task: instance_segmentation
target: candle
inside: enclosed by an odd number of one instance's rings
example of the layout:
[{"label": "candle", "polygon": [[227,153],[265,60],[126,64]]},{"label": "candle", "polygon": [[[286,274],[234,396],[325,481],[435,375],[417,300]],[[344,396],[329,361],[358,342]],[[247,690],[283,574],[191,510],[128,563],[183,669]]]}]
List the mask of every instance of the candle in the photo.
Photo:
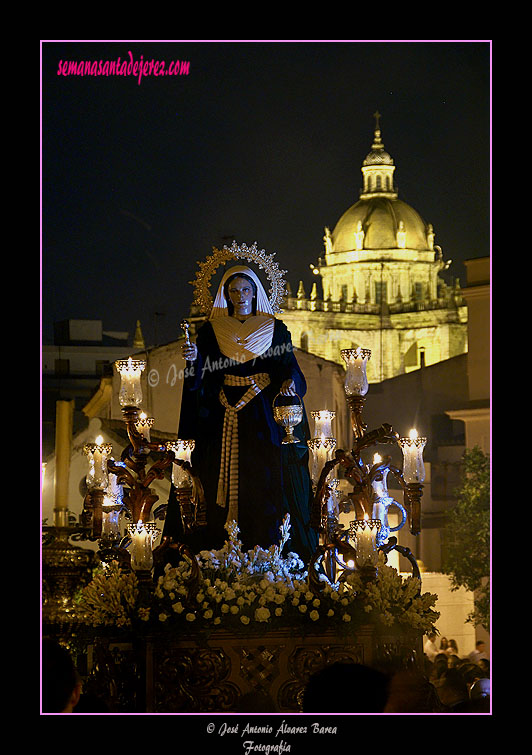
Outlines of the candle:
[{"label": "candle", "polygon": [[427,442],[427,438],[419,437],[417,430],[412,429],[407,437],[399,438],[398,442],[402,449],[404,465],[403,468],[403,478],[407,484],[414,483],[422,483],[425,478],[425,470],[423,460],[423,450]]},{"label": "candle", "polygon": [[369,387],[366,375],[366,364],[371,355],[371,350],[359,348],[355,349],[347,349],[341,350],[341,354],[346,364],[346,374],[344,387],[346,396],[364,396],[368,391]]},{"label": "candle", "polygon": [[[191,454],[195,446],[195,440],[183,440],[179,439],[176,441],[166,443],[166,449],[173,452],[176,458],[187,462],[191,464]],[[191,486],[191,479],[189,474],[180,464],[172,464],[172,482],[176,488],[187,488]]]},{"label": "candle", "polygon": [[[382,498],[388,497],[388,493],[387,486],[386,482],[389,469],[385,468],[386,469],[381,470],[380,475],[382,475],[382,480],[374,479],[372,482],[372,486],[374,494],[377,499]],[[382,459],[379,454],[375,454],[373,458],[373,465],[380,464],[382,463]]]},{"label": "candle", "polygon": [[121,507],[116,505],[116,500],[108,495],[105,495],[102,506],[102,537],[106,537],[110,539],[118,540],[120,537],[119,522],[119,518],[122,510]]},{"label": "candle", "polygon": [[102,463],[104,455],[104,451],[102,447],[103,441],[103,436],[99,435],[95,441],[95,447],[93,451],[93,455],[94,463],[95,473],[101,475],[102,467]]},{"label": "candle", "polygon": [[334,451],[336,447],[336,440],[333,438],[328,438],[324,436],[307,441],[308,446],[312,452],[312,471],[311,475],[313,483],[317,484],[325,463],[331,460]]},{"label": "candle", "polygon": [[369,527],[366,523],[370,520],[366,513],[364,516],[364,526],[358,530],[356,538],[357,546],[357,553],[362,560],[366,561],[371,553],[372,549],[372,542],[371,531]]},{"label": "candle", "polygon": [[130,356],[127,360],[116,360],[115,365],[121,377],[121,385],[119,395],[119,400],[121,407],[130,406],[139,407],[142,401],[141,374],[147,363],[139,360],[133,360]]},{"label": "candle", "polygon": [[148,418],[146,412],[141,412],[137,421],[135,424],[136,429],[137,429],[147,442],[150,442],[150,429],[154,422],[154,418]]},{"label": "candle", "polygon": [[107,460],[112,450],[111,443],[105,443],[101,435],[96,438],[96,442],[84,445],[84,451],[88,457],[89,465],[89,472],[86,478],[87,485],[89,489],[96,489],[105,490],[108,485]]},{"label": "candle", "polygon": [[378,558],[378,554],[376,540],[381,524],[380,519],[370,519],[366,513],[363,520],[357,520],[350,522],[350,533],[355,541],[356,556],[357,566],[363,566],[369,564],[375,566]]},{"label": "candle", "polygon": [[151,535],[147,527],[139,520],[137,525],[129,528],[129,533],[132,540],[130,549],[131,553],[131,567],[135,570],[149,570],[153,567],[152,539]]},{"label": "candle", "polygon": [[315,422],[314,437],[333,437],[332,428],[332,421],[335,417],[335,412],[327,410],[311,411],[311,415]]},{"label": "candle", "polygon": [[328,455],[327,448],[325,444],[325,437],[323,434],[320,439],[320,442],[317,449],[317,458],[318,466],[320,470],[324,467],[326,462],[328,459]]}]

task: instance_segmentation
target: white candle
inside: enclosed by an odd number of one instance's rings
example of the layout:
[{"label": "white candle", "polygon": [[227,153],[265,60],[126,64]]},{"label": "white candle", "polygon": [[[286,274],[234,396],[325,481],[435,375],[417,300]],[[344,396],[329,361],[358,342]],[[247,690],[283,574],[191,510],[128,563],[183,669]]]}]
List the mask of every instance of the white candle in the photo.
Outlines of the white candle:
[{"label": "white candle", "polygon": [[364,520],[356,520],[351,523],[353,527],[355,539],[355,546],[357,557],[357,563],[359,566],[369,563],[375,566],[378,556],[376,544],[376,539],[381,523],[378,519],[369,520],[368,514],[364,514]]},{"label": "white candle", "polygon": [[96,446],[93,453],[95,472],[95,477],[101,476],[101,472],[103,456],[102,452]]},{"label": "white candle", "polygon": [[91,489],[99,489],[106,490],[108,483],[107,459],[112,450],[111,444],[105,443],[101,435],[96,438],[95,444],[86,444],[83,451],[88,455],[89,467],[89,472],[86,478],[87,486]]},{"label": "white candle", "polygon": [[104,444],[104,440],[101,435],[96,438],[96,447],[94,453],[95,479],[99,482],[102,487],[106,487],[108,482],[107,463],[107,457],[110,450],[110,444]]},{"label": "white candle", "polygon": [[361,559],[365,561],[373,550],[372,545],[372,540],[370,527],[368,525],[368,516],[367,513],[364,517],[364,525],[357,533],[357,551]]},{"label": "white candle", "polygon": [[325,445],[325,437],[323,434],[320,439],[320,442],[317,453],[318,455],[318,464],[320,471],[324,467],[327,460],[327,449]]},{"label": "white candle", "polygon": [[[176,441],[167,443],[166,447],[168,451],[173,451],[175,458],[191,463],[191,454],[195,446],[195,440],[183,440],[179,439]],[[191,479],[190,475],[180,464],[172,464],[172,481],[175,487],[180,488],[186,488],[191,486]]]},{"label": "white candle", "polygon": [[[377,498],[384,498],[388,497],[388,493],[386,481],[389,470],[387,469],[383,469],[380,474],[382,475],[382,480],[378,480],[376,479],[372,481],[372,486],[374,493]],[[375,454],[373,460],[373,465],[380,464],[383,460],[379,454]]]},{"label": "white candle", "polygon": [[120,509],[114,507],[114,501],[106,496],[102,506],[102,536],[110,537],[118,540],[120,536],[119,525]]},{"label": "white candle", "polygon": [[153,418],[148,418],[146,412],[141,412],[139,416],[138,420],[135,424],[136,429],[137,429],[147,442],[150,442],[150,429],[153,424],[154,420]]},{"label": "white candle", "polygon": [[400,438],[398,442],[402,449],[403,455],[403,477],[406,483],[422,483],[425,478],[425,470],[423,460],[423,450],[427,442],[427,438],[419,437],[417,430],[412,429],[409,434],[409,438]]},{"label": "white candle", "polygon": [[314,437],[318,438],[322,436],[327,437],[333,437],[332,428],[332,421],[335,417],[335,411],[322,410],[315,412],[310,412],[315,421]]},{"label": "white candle", "polygon": [[127,360],[117,360],[115,364],[121,377],[121,385],[119,395],[119,401],[121,406],[132,406],[139,407],[142,401],[141,374],[147,363],[139,360],[133,360],[130,356]]},{"label": "white candle", "polygon": [[368,391],[369,387],[366,374],[366,364],[371,355],[371,351],[367,349],[361,349],[360,347],[356,349],[345,349],[340,352],[346,364],[346,374],[344,387],[346,396],[364,396]]},{"label": "white candle", "polygon": [[314,484],[318,483],[321,473],[326,462],[332,459],[333,453],[336,447],[336,440],[333,438],[326,438],[324,435],[319,438],[315,438],[308,441],[307,444],[312,452],[312,472],[311,476]]},{"label": "white candle", "polygon": [[131,565],[134,570],[150,570],[153,565],[152,543],[151,535],[145,527],[143,523],[139,520],[135,528],[130,528],[130,533],[132,538],[131,549]]}]

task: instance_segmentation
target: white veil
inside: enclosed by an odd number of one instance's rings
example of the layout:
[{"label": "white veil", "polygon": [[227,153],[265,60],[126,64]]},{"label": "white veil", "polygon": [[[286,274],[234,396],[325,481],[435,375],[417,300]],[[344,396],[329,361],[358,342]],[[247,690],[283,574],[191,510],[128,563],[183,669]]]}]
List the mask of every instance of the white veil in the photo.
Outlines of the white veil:
[{"label": "white veil", "polygon": [[256,315],[269,315],[274,316],[273,310],[266,292],[259,278],[248,266],[237,265],[230,268],[224,273],[217,292],[209,318],[211,320],[216,317],[228,316],[227,302],[224,293],[224,285],[228,278],[236,274],[244,274],[250,277],[254,282],[257,289],[257,304]]}]

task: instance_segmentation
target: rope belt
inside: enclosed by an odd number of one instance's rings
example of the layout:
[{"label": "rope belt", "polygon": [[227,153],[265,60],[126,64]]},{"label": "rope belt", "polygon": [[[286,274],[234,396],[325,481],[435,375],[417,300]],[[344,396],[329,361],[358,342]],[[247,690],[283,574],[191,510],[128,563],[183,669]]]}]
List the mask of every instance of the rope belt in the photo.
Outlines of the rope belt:
[{"label": "rope belt", "polygon": [[265,373],[260,373],[247,377],[242,377],[231,375],[226,375],[224,381],[225,385],[234,386],[250,386],[235,406],[230,406],[222,388],[219,395],[219,399],[225,410],[222,439],[221,460],[220,471],[217,494],[217,504],[224,507],[228,501],[228,511],[227,522],[233,520],[238,521],[238,457],[239,453],[238,440],[238,412],[265,388],[269,385],[270,381],[269,375]]}]

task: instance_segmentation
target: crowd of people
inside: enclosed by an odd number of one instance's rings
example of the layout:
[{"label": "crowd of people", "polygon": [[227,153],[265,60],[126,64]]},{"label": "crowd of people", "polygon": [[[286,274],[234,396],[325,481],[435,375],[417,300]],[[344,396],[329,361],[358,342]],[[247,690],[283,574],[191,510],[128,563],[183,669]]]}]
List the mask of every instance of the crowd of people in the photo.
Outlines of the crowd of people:
[{"label": "crowd of people", "polygon": [[490,711],[491,688],[490,679],[490,664],[485,641],[477,640],[474,650],[467,655],[460,655],[455,639],[440,638],[438,647],[436,634],[429,634],[424,646],[424,656],[426,660],[428,679],[435,690],[444,712],[463,713],[481,713]]},{"label": "crowd of people", "polygon": [[[303,695],[303,712],[342,713],[426,714],[437,713],[490,713],[490,663],[487,657],[485,643],[478,641],[475,650],[464,658],[459,655],[456,642],[442,637],[437,647],[435,635],[430,635],[425,644],[422,664],[413,663],[396,668],[392,665],[368,668],[359,664],[347,663],[336,663],[324,668],[310,678]],[[334,690],[336,694],[326,699],[323,694],[324,689]]]},{"label": "crowd of people", "polygon": [[[309,678],[300,699],[302,713],[361,713],[406,714],[455,713],[490,713],[490,662],[486,655],[485,643],[477,642],[475,650],[467,657],[460,657],[455,643],[442,638],[436,647],[436,635],[430,635],[424,646],[423,664],[371,667],[351,662],[338,662],[325,666]],[[42,709],[44,713],[60,713],[111,712],[102,701],[96,700],[98,707],[94,708],[94,700],[83,694],[81,680],[68,651],[55,641],[46,639],[43,643],[42,684]],[[274,701],[263,690],[242,695],[237,712],[276,712]]]}]

